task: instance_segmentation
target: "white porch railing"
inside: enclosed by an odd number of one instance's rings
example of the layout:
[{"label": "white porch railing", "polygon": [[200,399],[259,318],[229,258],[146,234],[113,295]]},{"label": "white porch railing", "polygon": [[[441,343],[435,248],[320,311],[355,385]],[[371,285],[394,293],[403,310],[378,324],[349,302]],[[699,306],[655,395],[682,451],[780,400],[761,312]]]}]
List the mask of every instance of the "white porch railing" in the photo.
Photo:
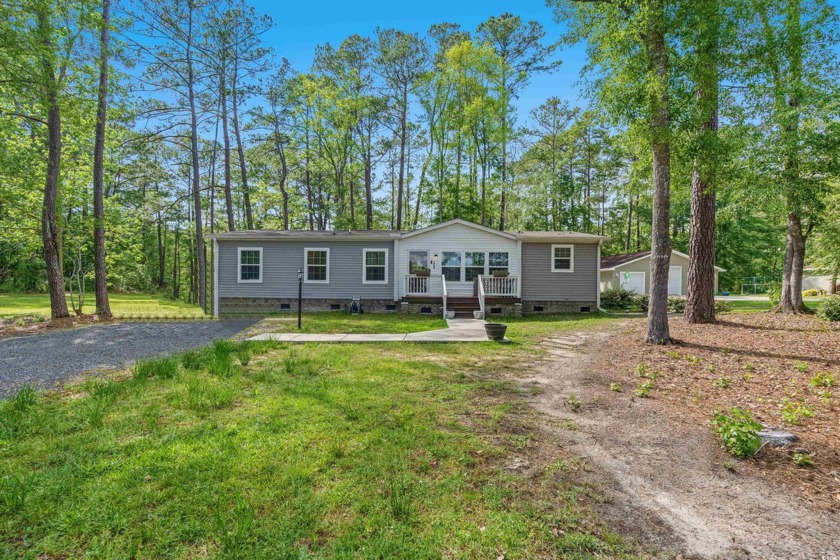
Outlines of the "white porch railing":
[{"label": "white porch railing", "polygon": [[518,297],[519,293],[519,276],[498,277],[490,276],[480,276],[479,288],[481,293],[482,289],[486,297]]},{"label": "white porch railing", "polygon": [[442,303],[442,308],[443,318],[447,320],[447,298],[448,294],[445,277],[441,276],[441,281]]},{"label": "white porch railing", "polygon": [[404,294],[409,295],[430,295],[431,279],[427,276],[409,275],[405,276]]},{"label": "white porch railing", "polygon": [[480,312],[482,313],[482,316],[484,316],[485,308],[485,295],[484,283],[481,281],[482,277],[479,277],[479,281],[477,284],[477,294]]}]

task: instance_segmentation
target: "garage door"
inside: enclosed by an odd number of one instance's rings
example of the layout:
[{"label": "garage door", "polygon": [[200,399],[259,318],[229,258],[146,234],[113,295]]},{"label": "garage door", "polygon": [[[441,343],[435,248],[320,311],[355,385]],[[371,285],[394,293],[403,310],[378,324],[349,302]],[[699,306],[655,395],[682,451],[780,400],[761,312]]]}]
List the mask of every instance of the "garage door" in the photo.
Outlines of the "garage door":
[{"label": "garage door", "polygon": [[668,294],[677,296],[682,295],[682,266],[672,266],[669,268],[668,289]]},{"label": "garage door", "polygon": [[638,294],[642,294],[645,293],[645,272],[620,272],[620,284],[623,289],[631,291]]}]

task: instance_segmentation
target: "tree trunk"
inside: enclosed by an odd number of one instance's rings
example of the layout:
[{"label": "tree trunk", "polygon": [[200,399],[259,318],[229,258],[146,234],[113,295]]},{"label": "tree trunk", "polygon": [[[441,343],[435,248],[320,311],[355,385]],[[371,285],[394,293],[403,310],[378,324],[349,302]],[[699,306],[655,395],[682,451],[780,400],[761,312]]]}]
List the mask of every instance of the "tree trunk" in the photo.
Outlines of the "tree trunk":
[{"label": "tree trunk", "polygon": [[250,230],[254,229],[253,215],[248,182],[247,168],[245,158],[245,149],[242,140],[238,111],[237,73],[236,62],[234,60],[234,75],[232,93],[232,103],[234,132],[237,144],[237,152],[240,169],[241,181],[246,227]]},{"label": "tree trunk", "polygon": [[95,278],[95,303],[96,313],[105,318],[110,318],[112,314],[110,309],[107,286],[107,274],[105,258],[104,203],[104,157],[105,135],[107,112],[107,101],[109,49],[110,0],[103,0],[102,9],[102,16],[103,20],[100,36],[100,71],[98,95],[97,119],[95,131],[93,182],[94,244]]},{"label": "tree trunk", "polygon": [[398,184],[396,206],[395,215],[396,213],[396,230],[402,230],[403,199],[405,172],[405,154],[407,138],[407,121],[408,99],[407,85],[403,85],[400,120],[400,148],[399,161]]},{"label": "tree trunk", "polygon": [[715,247],[715,145],[718,128],[719,83],[718,72],[718,0],[707,0],[709,7],[709,21],[704,21],[705,29],[701,31],[699,53],[705,60],[699,61],[697,102],[702,114],[709,116],[701,126],[699,137],[699,148],[694,164],[691,195],[691,212],[687,293],[684,317],[689,324],[715,323],[714,279]]},{"label": "tree trunk", "polygon": [[220,75],[220,103],[222,124],[223,140],[224,189],[226,208],[226,213],[229,231],[235,231],[235,223],[232,196],[231,163],[231,156],[227,101],[226,70],[225,58],[223,54]]},{"label": "tree trunk", "polygon": [[188,43],[186,47],[186,60],[188,75],[188,94],[190,113],[190,137],[192,176],[192,190],[194,210],[195,230],[195,245],[197,276],[197,300],[199,305],[206,310],[206,269],[203,232],[201,204],[199,154],[198,145],[198,128],[194,88],[195,79],[191,48],[193,9],[191,5],[189,17]]},{"label": "tree trunk", "polygon": [[785,313],[797,314],[806,311],[802,297],[802,274],[804,266],[805,246],[806,238],[802,230],[802,225],[798,214],[791,212],[787,217],[786,250],[783,271],[783,278],[780,302],[780,310]]},{"label": "tree trunk", "polygon": [[288,170],[284,147],[280,135],[279,125],[275,122],[275,148],[279,157],[281,166],[279,181],[283,207],[282,211],[284,230],[289,230],[289,210],[288,206],[289,198],[288,192],[286,186],[286,182],[288,174]]},{"label": "tree trunk", "polygon": [[655,21],[647,36],[651,76],[656,84],[651,95],[651,121],[654,189],[653,198],[653,212],[651,246],[651,278],[648,319],[647,343],[658,344],[666,344],[670,342],[670,337],[667,310],[668,282],[671,248],[669,231],[670,179],[670,120],[668,92],[667,88],[669,71],[668,57],[663,30],[665,14],[664,0],[651,0],[649,4],[652,12],[651,18]]},{"label": "tree trunk", "polygon": [[[788,84],[787,105],[781,118],[782,124],[782,144],[785,151],[782,173],[782,178],[785,188],[787,212],[787,242],[784,266],[781,298],[779,309],[784,313],[799,314],[807,311],[802,298],[802,281],[807,233],[803,233],[800,198],[801,194],[799,123],[803,66],[801,8],[801,0],[791,0],[787,3],[785,25],[788,34],[785,48],[789,50],[789,66],[784,81]],[[780,92],[783,87],[782,76],[777,74],[775,78],[779,83],[775,86]]]},{"label": "tree trunk", "polygon": [[[47,110],[47,160],[45,184],[42,209],[42,238],[44,249],[44,257],[50,294],[51,319],[69,318],[63,272],[61,231],[57,216],[57,209],[62,145],[61,136],[61,117],[58,94],[58,82],[52,58],[45,55],[41,62],[48,82],[48,91],[45,97],[45,103]],[[52,36],[48,14],[39,9],[37,16],[37,25],[44,39],[45,48],[53,50]]]}]

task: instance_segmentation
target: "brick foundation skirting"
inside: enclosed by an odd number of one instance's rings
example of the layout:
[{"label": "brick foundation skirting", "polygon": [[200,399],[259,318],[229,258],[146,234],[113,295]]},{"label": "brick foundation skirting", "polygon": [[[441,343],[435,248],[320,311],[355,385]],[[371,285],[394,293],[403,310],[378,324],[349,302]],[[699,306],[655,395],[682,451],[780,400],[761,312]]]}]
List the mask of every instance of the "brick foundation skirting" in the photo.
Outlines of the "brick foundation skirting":
[{"label": "brick foundation skirting", "polygon": [[[298,300],[294,298],[268,298],[222,297],[219,300],[220,314],[269,314],[298,312]],[[342,299],[302,299],[302,310],[308,312],[331,311],[348,311],[351,300],[344,298]],[[400,310],[399,302],[395,302],[391,300],[371,299],[361,299],[363,312],[376,313],[394,313]]]}]

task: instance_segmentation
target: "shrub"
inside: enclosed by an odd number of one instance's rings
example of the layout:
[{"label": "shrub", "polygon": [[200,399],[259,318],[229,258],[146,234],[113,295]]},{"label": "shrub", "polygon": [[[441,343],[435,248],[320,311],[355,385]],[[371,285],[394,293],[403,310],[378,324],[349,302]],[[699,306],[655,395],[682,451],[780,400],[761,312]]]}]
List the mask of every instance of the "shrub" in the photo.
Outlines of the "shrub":
[{"label": "shrub", "polygon": [[731,409],[729,415],[715,411],[713,423],[715,427],[715,432],[720,436],[727,451],[735,457],[744,458],[754,456],[761,446],[761,440],[758,434],[762,426],[747,411],[737,407]]},{"label": "shrub", "polygon": [[134,366],[134,377],[137,379],[148,379],[152,377],[158,377],[164,379],[170,379],[176,376],[178,372],[179,360],[173,356],[168,357],[154,358],[143,360],[138,360]]},{"label": "shrub", "polygon": [[637,310],[643,312],[647,312],[649,308],[649,295],[645,293],[646,294],[637,294],[634,296],[634,300]]},{"label": "shrub", "polygon": [[682,314],[685,310],[685,299],[680,297],[668,297],[667,303],[667,307],[669,312]]},{"label": "shrub", "polygon": [[781,284],[778,282],[768,283],[767,294],[768,298],[770,302],[773,307],[779,305],[781,298]]},{"label": "shrub", "polygon": [[729,313],[733,311],[733,306],[732,302],[724,300],[715,300],[715,313]]},{"label": "shrub", "polygon": [[802,296],[805,297],[817,297],[823,295],[823,291],[819,289],[810,289],[802,291]]},{"label": "shrub", "polygon": [[818,316],[829,321],[840,321],[840,295],[832,295],[824,300],[817,311]]},{"label": "shrub", "polygon": [[636,307],[635,300],[636,295],[634,292],[620,288],[605,290],[601,295],[601,304],[605,309],[624,310],[629,310]]}]

